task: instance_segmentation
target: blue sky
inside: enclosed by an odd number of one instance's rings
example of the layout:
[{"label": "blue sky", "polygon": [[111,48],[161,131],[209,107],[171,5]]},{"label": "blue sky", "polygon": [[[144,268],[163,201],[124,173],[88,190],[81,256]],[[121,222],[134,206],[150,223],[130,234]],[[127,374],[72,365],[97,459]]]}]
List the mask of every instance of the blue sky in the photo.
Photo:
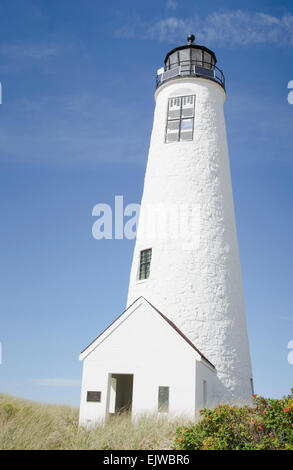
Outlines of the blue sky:
[{"label": "blue sky", "polygon": [[288,342],[293,339],[292,250],[293,229],[292,216],[293,194],[293,106],[288,103],[288,82],[293,79],[293,7],[291,1],[178,1],[172,0],[140,2],[127,0],[109,2],[89,0],[36,1],[28,0],[0,0],[0,79],[3,89],[3,102],[0,106],[0,190],[1,194],[0,333],[4,361],[0,367],[0,391],[36,400],[78,405],[82,365],[78,360],[78,353],[125,308],[134,241],[125,240],[95,240],[92,235],[92,207],[100,202],[113,204],[115,195],[123,195],[125,203],[140,203],[154,108],[155,74],[169,49],[185,43],[187,33],[194,32],[198,42],[213,49],[226,76],[227,94],[225,110],[235,205],[255,387],[257,393],[275,397],[288,393],[293,384],[293,366],[288,363]]}]

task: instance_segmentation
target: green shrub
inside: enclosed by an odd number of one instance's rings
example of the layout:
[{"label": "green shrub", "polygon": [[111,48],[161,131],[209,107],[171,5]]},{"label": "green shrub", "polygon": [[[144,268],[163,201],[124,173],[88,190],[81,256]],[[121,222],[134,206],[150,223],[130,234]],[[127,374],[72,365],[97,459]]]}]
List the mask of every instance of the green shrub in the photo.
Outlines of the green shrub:
[{"label": "green shrub", "polygon": [[254,406],[232,407],[228,405],[223,405],[213,409],[206,409],[201,410],[201,415],[202,419],[197,423],[191,426],[182,426],[177,428],[175,442],[175,449],[180,450],[260,450],[264,449],[271,450],[293,450],[293,389],[291,389],[291,394],[279,400],[275,399],[267,399],[253,394]]}]

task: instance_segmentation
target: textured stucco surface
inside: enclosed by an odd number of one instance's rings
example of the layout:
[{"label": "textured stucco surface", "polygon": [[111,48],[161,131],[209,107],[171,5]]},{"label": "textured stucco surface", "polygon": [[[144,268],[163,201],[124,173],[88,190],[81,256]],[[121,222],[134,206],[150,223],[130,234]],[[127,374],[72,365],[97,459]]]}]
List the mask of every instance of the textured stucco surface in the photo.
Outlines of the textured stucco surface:
[{"label": "textured stucco surface", "polygon": [[[194,227],[194,237],[200,231],[200,241],[194,250],[184,250],[182,242],[155,237],[153,240],[141,238],[136,241],[131,272],[127,305],[142,295],[178,326],[183,332],[217,368],[218,383],[214,388],[215,400],[238,403],[251,400],[251,366],[236,228],[223,107],[225,94],[221,87],[209,80],[196,78],[170,80],[157,91],[155,112],[142,200],[141,217],[150,204],[190,204],[200,207],[199,227]],[[196,94],[194,136],[193,142],[164,143],[168,97]],[[142,282],[138,280],[139,251],[152,247],[151,275],[149,279]]]}]

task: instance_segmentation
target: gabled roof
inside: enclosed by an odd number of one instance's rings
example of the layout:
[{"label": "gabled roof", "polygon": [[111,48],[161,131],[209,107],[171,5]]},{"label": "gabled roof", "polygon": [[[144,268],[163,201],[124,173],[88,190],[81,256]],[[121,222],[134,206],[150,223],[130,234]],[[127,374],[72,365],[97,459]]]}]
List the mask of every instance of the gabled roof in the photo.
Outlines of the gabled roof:
[{"label": "gabled roof", "polygon": [[167,322],[185,341],[199,354],[202,359],[206,362],[215,370],[215,367],[199,350],[177,326],[145,298],[142,296],[137,299],[120,315],[99,335],[83,350],[81,351],[80,355],[80,359],[83,359],[82,355],[96,342],[129,310],[141,299],[145,301],[148,304]]}]

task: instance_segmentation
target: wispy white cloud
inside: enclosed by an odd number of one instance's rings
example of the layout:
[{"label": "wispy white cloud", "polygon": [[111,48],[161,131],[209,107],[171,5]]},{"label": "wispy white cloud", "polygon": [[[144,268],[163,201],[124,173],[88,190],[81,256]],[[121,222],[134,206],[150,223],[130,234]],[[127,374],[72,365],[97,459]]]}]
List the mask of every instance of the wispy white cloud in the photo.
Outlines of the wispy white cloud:
[{"label": "wispy white cloud", "polygon": [[29,379],[29,382],[34,383],[35,385],[47,387],[80,387],[81,383],[80,380],[76,379],[68,378],[36,378],[34,379]]},{"label": "wispy white cloud", "polygon": [[174,42],[174,40],[181,41],[186,38],[186,34],[191,31],[195,30],[192,19],[182,19],[174,17],[169,17],[159,21],[148,27],[146,33],[146,37],[153,40],[157,39],[161,42]]},{"label": "wispy white cloud", "polygon": [[37,42],[17,43],[19,42],[6,43],[0,42],[0,74],[11,73],[20,73],[36,65],[37,64],[45,73],[49,74],[56,73],[64,58],[74,54],[79,47],[71,44],[67,44],[63,41],[58,42],[54,40],[42,43]]},{"label": "wispy white cloud", "polygon": [[186,18],[181,18],[177,16],[171,16],[162,19],[150,24],[145,22],[138,18],[129,25],[125,25],[116,32],[118,36],[141,37],[146,39],[157,40],[163,42],[174,42],[184,40],[186,33],[195,32],[197,41],[203,41],[207,44],[216,44],[222,46],[243,46],[261,44],[272,44],[276,46],[293,46],[293,14],[287,13],[282,16],[275,16],[259,12],[248,12],[240,10],[214,11],[205,18],[203,18],[196,14],[194,16]]},{"label": "wispy white cloud", "polygon": [[64,163],[73,165],[78,164],[108,164],[122,162],[131,164],[135,162],[139,164],[141,160],[140,156],[146,154],[141,151],[142,142],[147,142],[147,137],[145,133],[144,118],[138,116],[136,107],[127,108],[110,98],[97,96],[93,93],[84,93],[79,95],[45,96],[22,100],[5,104],[5,113],[2,117],[0,139],[0,160],[30,162],[41,161],[59,165]]},{"label": "wispy white cloud", "polygon": [[174,10],[172,11],[176,10],[177,6],[177,2],[173,0],[167,0],[166,5],[167,10]]},{"label": "wispy white cloud", "polygon": [[41,60],[50,58],[55,57],[59,57],[64,55],[69,52],[71,52],[73,48],[70,46],[64,46],[56,44],[46,44],[34,43],[18,44],[20,43],[8,44],[2,43],[0,46],[0,56],[8,56],[11,58],[20,58],[36,60]]}]

